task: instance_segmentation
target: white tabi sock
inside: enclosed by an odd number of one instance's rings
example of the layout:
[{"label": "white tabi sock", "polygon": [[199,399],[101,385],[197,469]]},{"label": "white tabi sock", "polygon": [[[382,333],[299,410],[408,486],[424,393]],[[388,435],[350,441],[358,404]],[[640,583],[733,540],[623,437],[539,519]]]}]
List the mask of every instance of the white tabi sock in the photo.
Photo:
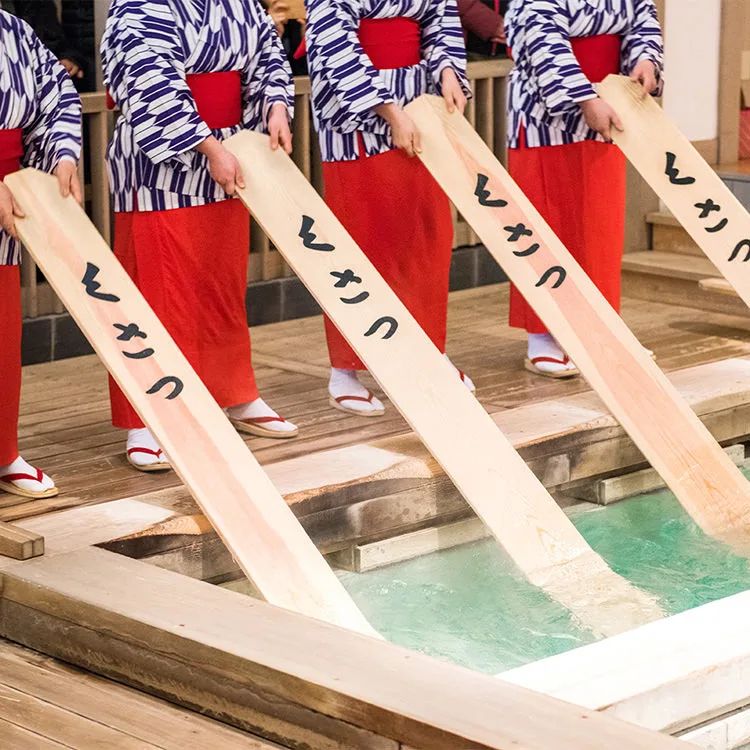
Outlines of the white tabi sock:
[{"label": "white tabi sock", "polygon": [[554,362],[541,361],[534,363],[538,370],[545,372],[559,372],[576,369],[572,361],[568,360],[567,365],[561,362],[566,359],[566,355],[552,335],[548,334],[528,334],[528,358],[532,361],[537,358],[545,357],[561,361],[560,363]]},{"label": "white tabi sock", "polygon": [[446,353],[445,357],[454,369],[464,384],[469,390],[470,392],[475,393],[476,389],[475,385],[469,376],[464,372],[458,369],[450,359]]},{"label": "white tabi sock", "polygon": [[[282,419],[262,398],[259,397],[251,402],[230,407],[225,410],[227,414],[231,419],[240,420],[270,418]],[[297,430],[297,426],[291,422],[285,419],[282,421],[271,421],[262,423],[263,428],[271,431],[280,432],[292,432]]]},{"label": "white tabi sock", "polygon": [[[376,412],[382,413],[385,405],[376,397],[359,381],[357,371],[336,368],[332,368],[328,387],[330,396],[339,402],[342,407],[349,411],[365,414]],[[344,397],[359,397],[356,401]],[[367,399],[372,395],[371,401],[357,400],[360,399]]]},{"label": "white tabi sock", "polygon": [[[0,477],[16,474],[27,474],[33,477],[37,476],[37,468],[32,466],[20,456],[10,464],[4,466],[0,466]],[[34,479],[17,479],[12,482],[20,488],[32,492],[37,492],[49,490],[55,487],[53,480],[43,472],[41,482]]]},{"label": "white tabi sock", "polygon": [[[131,462],[140,466],[149,466],[169,461],[165,454],[149,429],[145,428],[134,429],[128,430],[126,449]],[[135,449],[144,449],[153,453],[137,451],[129,452]]]}]

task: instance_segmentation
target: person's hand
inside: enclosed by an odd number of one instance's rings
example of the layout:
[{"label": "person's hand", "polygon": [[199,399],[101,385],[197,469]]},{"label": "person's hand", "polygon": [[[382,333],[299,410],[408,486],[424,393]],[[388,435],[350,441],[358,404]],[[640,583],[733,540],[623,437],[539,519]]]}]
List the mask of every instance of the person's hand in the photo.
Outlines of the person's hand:
[{"label": "person's hand", "polygon": [[208,158],[209,172],[212,178],[230,197],[236,193],[237,188],[243,189],[245,185],[240,165],[236,157],[225,148],[221,142],[211,135],[195,149]]},{"label": "person's hand", "polygon": [[282,36],[284,32],[286,23],[288,20],[289,7],[285,0],[271,0],[268,4],[268,12],[273,22],[279,36]]},{"label": "person's hand", "polygon": [[24,218],[25,215],[16,202],[10,190],[5,183],[0,181],[0,227],[12,237],[17,239],[18,235],[15,225],[15,218]]},{"label": "person's hand", "polygon": [[80,182],[77,165],[73,162],[69,160],[62,160],[55,169],[54,174],[58,181],[61,195],[66,198],[71,194],[79,205],[83,203],[83,193]]},{"label": "person's hand", "polygon": [[616,112],[608,103],[597,97],[583,102],[581,106],[587,126],[601,135],[608,141],[612,141],[612,127],[622,132],[624,129],[622,123]]},{"label": "person's hand", "polygon": [[281,146],[287,154],[291,154],[292,150],[292,134],[290,128],[287,108],[286,105],[280,102],[276,102],[272,106],[268,119],[268,127],[270,139],[270,148],[275,151]]},{"label": "person's hand", "polygon": [[507,44],[507,39],[504,26],[504,20],[501,15],[498,26],[496,30],[490,38],[489,41],[493,43],[500,44]]},{"label": "person's hand", "polygon": [[657,70],[655,64],[649,60],[642,60],[635,65],[631,72],[630,79],[640,84],[643,90],[643,97],[648,96],[656,92],[658,87]]},{"label": "person's hand", "polygon": [[442,95],[449,113],[453,113],[457,109],[461,114],[464,111],[467,101],[455,71],[452,68],[448,67],[441,72],[441,85]]},{"label": "person's hand", "polygon": [[408,156],[412,157],[421,152],[421,138],[414,122],[402,108],[395,104],[390,103],[377,106],[375,110],[390,126],[393,142],[396,147],[404,151]]},{"label": "person's hand", "polygon": [[59,61],[65,68],[71,78],[82,79],[85,74],[81,67],[74,61],[67,58],[64,58]]}]

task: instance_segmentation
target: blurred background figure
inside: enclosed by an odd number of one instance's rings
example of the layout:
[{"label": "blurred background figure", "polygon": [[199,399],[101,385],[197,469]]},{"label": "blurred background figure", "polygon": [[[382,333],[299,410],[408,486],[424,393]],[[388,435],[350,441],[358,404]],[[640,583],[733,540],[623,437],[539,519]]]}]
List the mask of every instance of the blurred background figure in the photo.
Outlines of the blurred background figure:
[{"label": "blurred background figure", "polygon": [[507,9],[508,0],[458,0],[458,8],[461,22],[466,38],[467,52],[486,57],[506,56],[506,40],[504,28],[504,16]]},{"label": "blurred background figure", "polygon": [[304,5],[297,0],[265,0],[268,12],[272,19],[280,37],[294,76],[308,75],[307,61],[304,48],[305,20]]},{"label": "blurred background figure", "polygon": [[55,0],[0,0],[0,8],[20,18],[28,23],[45,46],[51,50],[73,79],[79,91],[91,91],[95,89],[95,80],[93,60],[94,40],[94,9],[92,0],[62,0],[60,14]]}]

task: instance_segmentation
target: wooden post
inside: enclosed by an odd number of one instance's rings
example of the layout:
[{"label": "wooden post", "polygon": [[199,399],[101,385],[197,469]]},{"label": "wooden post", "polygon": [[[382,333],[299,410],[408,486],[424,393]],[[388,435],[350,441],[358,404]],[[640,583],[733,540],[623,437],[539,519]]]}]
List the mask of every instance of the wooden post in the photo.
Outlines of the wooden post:
[{"label": "wooden post", "polygon": [[27,168],[5,179],[27,216],[17,224],[25,244],[109,370],[165,450],[174,467],[250,580],[267,600],[280,606],[369,633],[374,633],[264,472],[80,207],[71,199],[62,199],[55,178]]},{"label": "wooden post", "polygon": [[291,160],[280,150],[271,152],[266,136],[245,130],[224,143],[239,158],[247,187],[239,192],[242,199],[291,266],[368,367],[375,378],[455,484],[460,492],[528,577],[599,632],[613,632],[661,615],[654,601],[611,571],[600,557],[595,554],[447,362]]},{"label": "wooden post", "polygon": [[526,297],[589,382],[700,526],[710,533],[725,538],[750,537],[750,486],[605,299],[460,113],[449,114],[439,97],[423,96],[406,107],[422,133],[423,148],[420,157],[514,283]]}]

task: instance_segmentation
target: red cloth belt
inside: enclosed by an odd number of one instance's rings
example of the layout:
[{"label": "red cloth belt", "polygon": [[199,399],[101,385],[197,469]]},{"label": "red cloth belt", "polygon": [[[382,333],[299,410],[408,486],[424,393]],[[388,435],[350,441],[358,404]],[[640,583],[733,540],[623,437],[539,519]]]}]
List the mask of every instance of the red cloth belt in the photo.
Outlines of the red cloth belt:
[{"label": "red cloth belt", "polygon": [[[410,18],[399,17],[384,19],[361,19],[358,34],[360,44],[376,69],[392,69],[406,67],[418,64],[421,60],[421,27],[419,22]],[[304,39],[294,54],[295,60],[306,56],[306,43]]]},{"label": "red cloth belt", "polygon": [[[598,35],[589,37],[576,37],[570,39],[572,50],[585,76],[593,83],[598,83],[604,80],[608,75],[620,73],[621,67],[620,61],[622,40],[621,35]],[[508,46],[507,53],[512,60],[512,50]]]},{"label": "red cloth belt", "polygon": [[24,153],[23,140],[23,130],[19,128],[17,129],[0,129],[0,180],[9,174],[16,171],[20,168],[20,160]]},{"label": "red cloth belt", "polygon": [[571,38],[572,49],[585,76],[593,83],[598,83],[604,80],[609,74],[618,74],[621,69],[621,45],[622,41],[620,35],[599,35],[589,37]]},{"label": "red cloth belt", "polygon": [[[209,128],[214,129],[228,128],[239,124],[242,119],[242,98],[241,75],[239,71],[229,71],[186,75],[186,81],[191,91],[199,115]],[[107,91],[107,107],[112,109],[117,105]]]},{"label": "red cloth belt", "polygon": [[421,28],[419,22],[413,19],[400,17],[389,19],[362,19],[359,28],[359,40],[362,47],[376,69],[390,69],[401,68],[416,65],[421,61]]}]

